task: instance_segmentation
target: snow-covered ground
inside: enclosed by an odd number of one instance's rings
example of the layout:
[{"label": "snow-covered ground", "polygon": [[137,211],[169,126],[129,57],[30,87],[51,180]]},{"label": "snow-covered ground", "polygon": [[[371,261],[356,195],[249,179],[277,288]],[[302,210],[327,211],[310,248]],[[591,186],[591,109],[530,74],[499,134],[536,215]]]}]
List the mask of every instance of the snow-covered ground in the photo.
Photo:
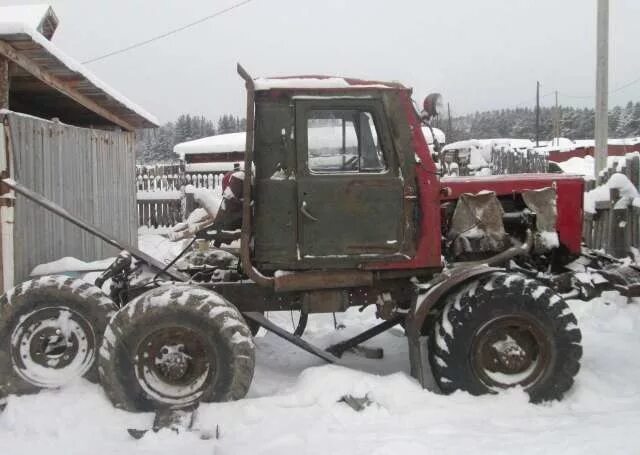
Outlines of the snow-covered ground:
[{"label": "snow-covered ground", "polygon": [[[234,454],[365,454],[370,455],[447,453],[502,454],[575,454],[596,453],[621,454],[636,453],[640,445],[640,368],[640,305],[627,303],[614,292],[591,302],[571,301],[570,305],[578,318],[583,334],[584,357],[575,385],[563,401],[538,405],[529,404],[523,391],[515,390],[496,396],[473,397],[465,393],[443,396],[432,390],[423,390],[409,377],[406,341],[400,329],[393,329],[370,341],[367,345],[385,347],[385,357],[381,360],[370,360],[346,354],[343,366],[329,366],[271,334],[260,333],[257,338],[257,364],[254,380],[248,397],[238,402],[201,405],[194,426],[213,435],[219,428],[219,439],[201,440],[195,432],[176,435],[168,430],[148,434],[137,442],[128,435],[126,428],[149,428],[153,414],[132,414],[113,408],[99,386],[81,380],[64,390],[46,391],[33,396],[9,397],[6,410],[0,414],[0,454],[122,454],[143,453]],[[375,323],[373,312],[352,310],[336,316],[345,329],[336,330],[331,315],[311,316],[305,338],[321,346],[352,335]],[[359,413],[338,400],[345,394],[368,397],[374,403]],[[141,247],[163,252],[163,238],[146,236]],[[270,313],[285,327],[291,324],[289,313]]]}]

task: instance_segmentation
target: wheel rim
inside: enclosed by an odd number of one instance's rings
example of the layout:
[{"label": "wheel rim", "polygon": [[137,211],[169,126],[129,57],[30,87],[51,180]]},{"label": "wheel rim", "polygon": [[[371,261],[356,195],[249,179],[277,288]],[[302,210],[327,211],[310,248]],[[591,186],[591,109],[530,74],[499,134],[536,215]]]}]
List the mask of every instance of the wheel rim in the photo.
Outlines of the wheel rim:
[{"label": "wheel rim", "polygon": [[530,388],[543,378],[551,362],[551,342],[538,322],[518,315],[510,315],[493,319],[481,327],[476,333],[471,352],[471,362],[473,370],[476,376],[484,385],[493,390],[498,390],[516,386]]},{"label": "wheel rim", "polygon": [[203,394],[205,386],[215,370],[215,357],[208,352],[205,341],[202,335],[187,327],[172,326],[158,329],[144,338],[138,346],[136,352],[135,372],[139,384],[150,397],[162,402],[170,404],[185,404],[195,401]]},{"label": "wheel rim", "polygon": [[69,307],[53,306],[36,310],[20,318],[11,336],[11,356],[14,369],[24,380],[36,386],[46,388],[56,388],[64,385],[74,379],[83,376],[92,366],[95,356],[96,336],[90,323],[80,314]]}]

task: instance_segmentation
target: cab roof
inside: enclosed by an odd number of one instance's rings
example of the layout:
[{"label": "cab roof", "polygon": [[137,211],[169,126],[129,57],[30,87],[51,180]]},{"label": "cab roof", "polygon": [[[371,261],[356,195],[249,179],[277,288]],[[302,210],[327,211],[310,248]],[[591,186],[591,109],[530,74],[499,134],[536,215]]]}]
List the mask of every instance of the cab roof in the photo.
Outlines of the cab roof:
[{"label": "cab roof", "polygon": [[253,79],[255,91],[264,91],[274,89],[305,89],[309,90],[320,89],[343,89],[347,88],[366,89],[391,89],[395,90],[402,89],[406,90],[408,88],[397,82],[389,82],[365,80],[354,78],[320,75],[301,75],[297,76],[293,76],[262,78]]}]

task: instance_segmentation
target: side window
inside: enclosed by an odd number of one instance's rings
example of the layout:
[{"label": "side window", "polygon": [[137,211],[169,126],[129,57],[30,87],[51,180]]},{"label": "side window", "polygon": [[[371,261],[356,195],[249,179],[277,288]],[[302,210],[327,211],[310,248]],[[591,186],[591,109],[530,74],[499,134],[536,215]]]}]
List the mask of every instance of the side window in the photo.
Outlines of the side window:
[{"label": "side window", "polygon": [[351,110],[312,110],[308,112],[307,124],[308,166],[311,173],[331,173],[354,172],[362,173],[383,172],[387,167],[374,120],[372,114],[367,111],[355,109]]}]

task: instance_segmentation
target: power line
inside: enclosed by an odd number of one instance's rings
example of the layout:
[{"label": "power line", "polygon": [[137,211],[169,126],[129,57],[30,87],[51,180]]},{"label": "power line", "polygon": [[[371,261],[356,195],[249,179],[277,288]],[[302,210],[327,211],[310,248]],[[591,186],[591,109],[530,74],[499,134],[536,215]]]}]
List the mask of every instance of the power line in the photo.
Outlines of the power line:
[{"label": "power line", "polygon": [[175,34],[197,25],[214,18],[231,11],[244,5],[249,3],[254,0],[244,0],[226,8],[180,27],[137,43],[131,45],[82,62],[84,64],[88,64],[122,53],[135,49]]},{"label": "power line", "polygon": [[[640,77],[638,78],[633,80],[616,88],[609,91],[608,94],[612,94],[618,92],[639,82],[640,82]],[[560,95],[568,98],[585,99],[591,99],[595,97],[595,95],[574,95],[562,94]]]}]

